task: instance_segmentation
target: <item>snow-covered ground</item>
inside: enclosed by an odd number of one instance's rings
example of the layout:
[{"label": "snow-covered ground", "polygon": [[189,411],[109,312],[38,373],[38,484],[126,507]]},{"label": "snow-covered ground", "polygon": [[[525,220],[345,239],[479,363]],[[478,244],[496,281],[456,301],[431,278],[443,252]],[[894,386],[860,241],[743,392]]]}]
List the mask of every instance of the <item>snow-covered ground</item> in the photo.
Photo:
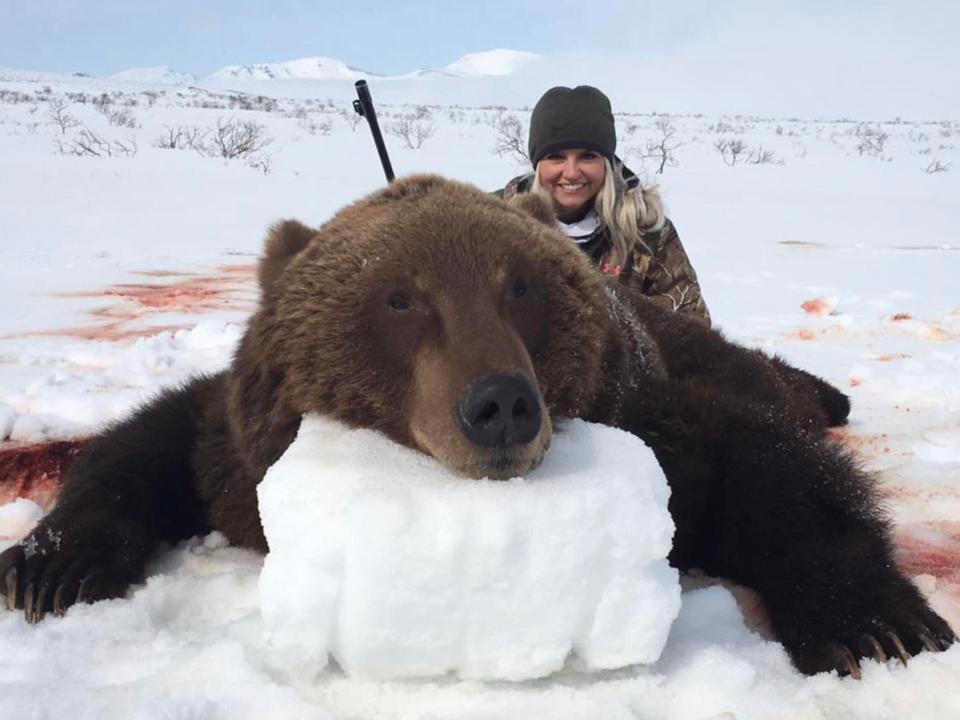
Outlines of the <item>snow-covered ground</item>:
[{"label": "snow-covered ground", "polygon": [[[0,463],[24,444],[82,436],[125,414],[157,389],[226,365],[256,297],[252,268],[268,224],[288,216],[316,225],[384,181],[366,126],[353,122],[350,81],[221,80],[179,86],[0,70]],[[895,521],[902,565],[955,628],[960,629],[960,273],[960,121],[923,118],[818,119],[658,114],[640,90],[614,92],[622,157],[661,184],[666,204],[698,271],[715,323],[736,340],[775,352],[847,389],[853,400],[852,423],[840,433],[879,474]],[[152,577],[126,600],[73,609],[66,618],[28,628],[19,613],[0,614],[0,708],[4,717],[281,718],[649,718],[940,718],[960,715],[960,650],[916,657],[907,668],[866,663],[863,681],[796,674],[779,645],[750,629],[729,591],[691,578],[661,660],[649,666],[589,675],[573,664],[546,679],[516,683],[465,681],[449,676],[432,680],[380,682],[354,680],[334,666],[313,677],[284,662],[266,642],[257,586],[262,558],[211,537],[192,541],[157,559]],[[543,87],[490,77],[421,77],[370,81],[397,172],[434,171],[494,190],[524,167],[517,157],[493,154],[498,141],[509,141],[513,117],[523,128]],[[245,157],[217,158],[212,137],[235,121],[256,123],[265,145]],[[37,507],[22,501],[0,507],[0,548],[15,540],[36,520]],[[653,149],[664,137],[671,158],[660,177]]]}]

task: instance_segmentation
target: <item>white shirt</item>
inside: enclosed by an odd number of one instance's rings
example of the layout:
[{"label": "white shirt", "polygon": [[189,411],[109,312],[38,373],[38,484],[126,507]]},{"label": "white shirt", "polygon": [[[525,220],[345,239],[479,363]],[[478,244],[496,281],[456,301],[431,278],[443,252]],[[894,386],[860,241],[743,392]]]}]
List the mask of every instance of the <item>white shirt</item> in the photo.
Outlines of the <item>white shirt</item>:
[{"label": "white shirt", "polygon": [[558,227],[573,240],[579,244],[583,244],[589,240],[597,230],[601,223],[600,219],[594,208],[591,208],[583,218],[573,223],[565,223],[558,220]]}]

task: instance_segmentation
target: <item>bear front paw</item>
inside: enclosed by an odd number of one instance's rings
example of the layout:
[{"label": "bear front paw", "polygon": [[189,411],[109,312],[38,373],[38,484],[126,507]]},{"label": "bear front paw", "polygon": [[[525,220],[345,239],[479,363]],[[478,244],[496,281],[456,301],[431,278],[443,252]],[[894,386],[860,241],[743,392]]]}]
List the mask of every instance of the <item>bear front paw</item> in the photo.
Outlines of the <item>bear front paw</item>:
[{"label": "bear front paw", "polygon": [[841,674],[861,679],[861,660],[872,659],[882,663],[894,658],[906,665],[910,657],[923,651],[938,652],[948,649],[958,638],[944,619],[919,600],[919,606],[907,611],[892,614],[888,620],[877,617],[866,618],[862,623],[853,623],[851,627],[833,637],[807,637],[785,645],[796,667],[802,672],[809,674],[836,670]]},{"label": "bear front paw", "polygon": [[38,623],[50,612],[61,617],[69,607],[77,603],[90,602],[123,596],[137,573],[137,563],[123,543],[112,544],[108,533],[84,533],[84,541],[65,537],[62,531],[42,524],[18,544],[0,553],[0,591],[4,596],[7,610],[23,609],[27,623]]}]

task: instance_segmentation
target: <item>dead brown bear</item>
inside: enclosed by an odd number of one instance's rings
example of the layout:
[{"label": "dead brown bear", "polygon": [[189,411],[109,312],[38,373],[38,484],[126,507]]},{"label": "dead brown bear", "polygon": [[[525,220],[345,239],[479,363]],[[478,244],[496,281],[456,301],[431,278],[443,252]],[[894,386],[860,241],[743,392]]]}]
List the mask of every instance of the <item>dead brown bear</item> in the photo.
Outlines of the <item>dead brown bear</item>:
[{"label": "dead brown bear", "polygon": [[303,412],[325,413],[353,425],[372,428],[435,457],[466,476],[504,478],[532,469],[548,449],[554,418],[580,417],[625,428],[652,445],[673,489],[670,506],[677,528],[671,560],[682,570],[694,567],[756,588],[768,606],[774,628],[798,668],[807,673],[835,669],[857,675],[859,658],[909,655],[949,647],[955,635],[895,566],[889,532],[868,477],[822,434],[825,426],[844,422],[850,405],[841,393],[813,376],[724,340],[719,334],[604,281],[580,252],[554,229],[548,208],[531,197],[518,209],[463,184],[423,175],[403,180],[345,209],[317,232],[291,221],[272,229],[260,270],[262,299],[228,371],[168,392],[94,440],[72,467],[58,504],[28,538],[0,555],[0,575],[8,607],[22,607],[31,623],[80,602],[121,595],[143,576],[146,561],[162,541],[172,542],[217,528],[236,544],[265,550],[254,487],[293,440]]}]

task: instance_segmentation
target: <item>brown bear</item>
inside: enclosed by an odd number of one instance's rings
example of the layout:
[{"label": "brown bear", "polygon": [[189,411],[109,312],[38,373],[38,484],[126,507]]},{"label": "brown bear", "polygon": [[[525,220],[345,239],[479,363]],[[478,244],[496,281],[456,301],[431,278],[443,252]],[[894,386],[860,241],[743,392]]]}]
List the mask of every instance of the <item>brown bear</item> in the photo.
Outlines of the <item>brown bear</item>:
[{"label": "brown bear", "polygon": [[619,426],[651,445],[673,488],[669,506],[677,528],[670,560],[681,570],[696,568],[755,588],[765,600],[775,630],[798,669],[807,673],[835,669],[858,676],[860,658],[901,657],[948,648],[956,636],[896,567],[889,529],[869,477],[822,432],[827,425],[844,423],[850,406],[845,396],[823,381],[764,354],[737,346],[695,321],[665,310],[598,274],[585,256],[556,231],[549,207],[531,195],[517,208],[473,188],[430,175],[401,180],[341,211],[317,232],[291,220],[272,228],[260,268],[261,300],[228,370],[166,393],[93,440],[70,470],[58,503],[25,540],[0,555],[0,586],[9,608],[22,607],[31,623],[76,603],[119,596],[143,577],[146,562],[159,545],[217,529],[238,545],[267,550],[258,515],[255,487],[295,437],[302,414],[312,412],[383,432],[397,442],[432,455],[464,477],[506,478],[526,473],[547,453],[555,420],[576,417]]}]

